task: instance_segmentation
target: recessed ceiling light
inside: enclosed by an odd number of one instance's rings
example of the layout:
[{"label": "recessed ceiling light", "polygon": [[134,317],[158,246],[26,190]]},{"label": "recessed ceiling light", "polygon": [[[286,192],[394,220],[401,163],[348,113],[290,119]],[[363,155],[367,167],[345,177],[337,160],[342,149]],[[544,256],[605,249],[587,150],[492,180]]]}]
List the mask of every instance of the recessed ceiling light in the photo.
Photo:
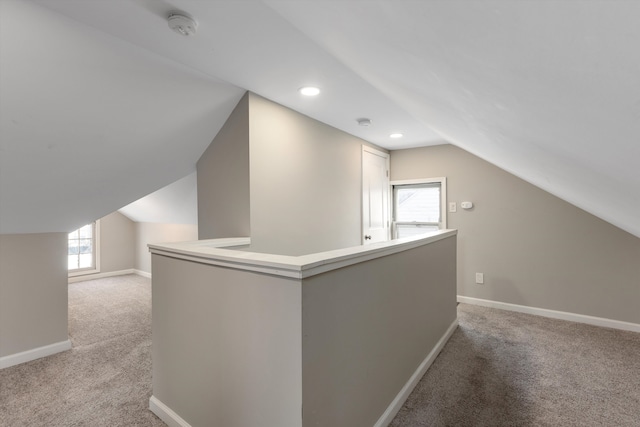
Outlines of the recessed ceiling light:
[{"label": "recessed ceiling light", "polygon": [[308,86],[307,87],[303,87],[299,89],[299,91],[302,95],[309,96],[316,96],[320,93],[320,89],[316,87]]},{"label": "recessed ceiling light", "polygon": [[402,133],[392,133],[394,134],[390,134],[390,138],[394,138],[395,139],[404,137]]}]

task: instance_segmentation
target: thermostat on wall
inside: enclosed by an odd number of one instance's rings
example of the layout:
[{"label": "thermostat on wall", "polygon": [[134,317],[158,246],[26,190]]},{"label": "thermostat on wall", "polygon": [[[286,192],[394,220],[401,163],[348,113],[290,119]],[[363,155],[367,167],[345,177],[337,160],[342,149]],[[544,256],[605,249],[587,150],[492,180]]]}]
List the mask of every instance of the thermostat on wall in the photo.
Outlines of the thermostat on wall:
[{"label": "thermostat on wall", "polygon": [[466,202],[461,202],[460,206],[464,209],[471,209],[473,207],[473,203],[468,201],[464,201]]}]

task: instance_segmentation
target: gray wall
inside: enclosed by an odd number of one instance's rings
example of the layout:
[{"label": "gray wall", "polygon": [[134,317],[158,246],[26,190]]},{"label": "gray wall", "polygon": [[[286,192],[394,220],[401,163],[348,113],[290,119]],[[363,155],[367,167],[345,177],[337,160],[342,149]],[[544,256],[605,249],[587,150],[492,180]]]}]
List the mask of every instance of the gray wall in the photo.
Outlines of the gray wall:
[{"label": "gray wall", "polygon": [[251,228],[252,247],[258,250],[282,254],[305,254],[359,245],[361,241],[361,166],[362,146],[366,142],[254,94],[250,94]]},{"label": "gray wall", "polygon": [[366,142],[252,93],[248,93],[240,102],[221,131],[198,162],[198,203],[199,239],[251,236],[253,251],[297,255],[359,245],[361,236],[361,148]]},{"label": "gray wall", "polygon": [[243,427],[258,426],[299,427],[301,419],[301,313],[300,286],[296,280],[225,268],[153,255],[152,333],[153,381],[153,396],[169,407],[194,427],[205,426]]},{"label": "gray wall", "polygon": [[456,236],[450,236],[434,242],[300,279],[290,278],[207,264],[153,254],[153,396],[193,426],[292,426],[372,426],[378,421],[456,320]]},{"label": "gray wall", "polygon": [[100,220],[100,261],[101,273],[120,271],[134,268],[135,241],[134,226],[134,222],[117,211],[108,215]]},{"label": "gray wall", "polygon": [[423,246],[304,279],[302,287],[303,361],[303,390],[304,426],[373,426],[456,319],[456,240],[454,236]]},{"label": "gray wall", "polygon": [[67,233],[0,235],[0,357],[6,356],[68,340],[67,261]]},{"label": "gray wall", "polygon": [[[640,239],[494,166],[463,150],[450,145],[395,151],[391,152],[391,179],[398,180],[447,176],[448,200],[458,202],[458,212],[448,214],[448,227],[458,229],[458,295],[594,316],[640,324]],[[484,272],[485,285],[475,285],[475,272]],[[461,210],[459,204],[463,201],[472,201],[475,207],[469,211]]]},{"label": "gray wall", "polygon": [[198,199],[198,211],[199,239],[204,239],[228,237],[248,237],[250,233],[249,204],[249,96],[245,94],[213,141],[203,154],[197,163]]},{"label": "gray wall", "polygon": [[149,223],[134,223],[135,233],[135,268],[136,270],[151,274],[151,256],[147,245],[151,243],[162,243],[198,240],[198,226],[190,224],[171,224]]}]

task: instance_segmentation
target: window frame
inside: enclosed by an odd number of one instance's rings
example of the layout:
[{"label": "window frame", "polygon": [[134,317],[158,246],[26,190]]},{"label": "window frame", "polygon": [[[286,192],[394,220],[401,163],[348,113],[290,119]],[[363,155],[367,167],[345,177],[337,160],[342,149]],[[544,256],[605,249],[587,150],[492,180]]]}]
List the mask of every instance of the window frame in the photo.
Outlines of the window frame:
[{"label": "window frame", "polygon": [[[71,270],[68,270],[68,277],[74,277],[79,276],[100,273],[100,220],[95,220],[97,221],[92,222],[93,226],[93,234],[92,241],[93,249],[92,253],[93,257],[93,267],[83,268]],[[68,267],[68,260],[67,262],[67,269]]]},{"label": "window frame", "polygon": [[[437,225],[439,229],[447,229],[447,194],[446,177],[436,177],[434,178],[404,180],[396,180],[390,182],[392,199],[392,236],[397,239],[398,226],[408,225],[417,227],[424,226]],[[427,186],[431,184],[440,184],[440,221],[436,223],[434,222],[418,222],[396,221],[397,209],[396,187]]]}]

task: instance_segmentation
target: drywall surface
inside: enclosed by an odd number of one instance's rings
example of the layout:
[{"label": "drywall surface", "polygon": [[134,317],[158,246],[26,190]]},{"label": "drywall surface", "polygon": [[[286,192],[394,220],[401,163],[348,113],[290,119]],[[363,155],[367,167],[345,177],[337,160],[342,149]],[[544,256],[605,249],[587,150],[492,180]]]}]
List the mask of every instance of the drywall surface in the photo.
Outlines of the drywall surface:
[{"label": "drywall surface", "polygon": [[195,170],[192,173],[118,210],[121,213],[134,222],[143,222],[189,224],[197,224],[197,174]]},{"label": "drywall surface", "polygon": [[[463,150],[451,145],[437,146],[395,151],[391,152],[391,179],[398,180],[447,176],[448,202],[457,202],[457,212],[448,214],[448,227],[458,229],[458,295],[581,314],[640,324],[640,239],[510,174]],[[475,272],[484,272],[484,285],[475,284]],[[461,201],[471,201],[474,205],[473,210],[460,209]]]},{"label": "drywall surface", "polygon": [[249,93],[250,129],[250,151],[251,235],[252,247],[257,250],[281,254],[300,255],[359,245],[361,241],[361,168],[361,152],[364,141],[254,94]]},{"label": "drywall surface", "polygon": [[303,358],[303,388],[304,426],[373,426],[419,366],[456,319],[456,236],[433,243],[304,279],[302,290]]},{"label": "drywall surface", "polygon": [[299,280],[271,276],[174,259],[153,254],[153,322],[152,326],[153,396],[171,409],[193,427],[206,426],[240,427],[258,426],[300,427],[302,417],[301,324],[301,301]]},{"label": "drywall surface", "polygon": [[225,239],[153,246],[153,396],[151,409],[166,420],[177,420],[172,411],[194,426],[370,426],[386,420],[412,380],[435,355],[440,343],[456,325],[456,231],[448,230],[419,237],[298,257],[259,254],[225,249],[247,239]]},{"label": "drywall surface", "polygon": [[292,255],[299,255],[359,245],[361,241],[361,192],[362,146],[371,144],[252,93],[247,93],[230,116],[227,122],[198,162],[198,215],[200,239],[251,236],[253,249],[262,252]]},{"label": "drywall surface", "polygon": [[197,192],[199,239],[205,239],[231,237],[248,237],[250,232],[249,206],[249,97],[246,93],[233,111],[222,128],[197,162]]},{"label": "drywall surface", "polygon": [[190,224],[168,224],[146,223],[134,223],[135,227],[135,268],[136,270],[151,274],[151,255],[147,246],[149,243],[164,243],[171,242],[192,241],[198,239],[198,226]]},{"label": "drywall surface", "polygon": [[[243,94],[243,90],[163,57],[75,18],[66,17],[49,9],[54,3],[46,0],[41,4],[19,1],[0,1],[1,121],[2,153],[0,157],[0,233],[31,233],[71,231],[193,172],[195,163]],[[184,45],[185,41],[177,38],[160,25],[168,40]],[[132,10],[119,9],[119,16],[134,16],[130,13],[140,6],[131,4]],[[99,2],[91,2],[88,10],[99,15]],[[139,12],[151,20],[158,19],[144,7]],[[42,35],[33,39],[33,27]],[[147,26],[134,17],[137,26]]]},{"label": "drywall surface", "polygon": [[100,219],[100,273],[112,272],[126,270],[134,268],[135,240],[135,223],[119,212],[115,212]]},{"label": "drywall surface", "polygon": [[67,233],[32,234],[0,235],[0,357],[27,351],[68,340],[68,305],[67,282]]}]

